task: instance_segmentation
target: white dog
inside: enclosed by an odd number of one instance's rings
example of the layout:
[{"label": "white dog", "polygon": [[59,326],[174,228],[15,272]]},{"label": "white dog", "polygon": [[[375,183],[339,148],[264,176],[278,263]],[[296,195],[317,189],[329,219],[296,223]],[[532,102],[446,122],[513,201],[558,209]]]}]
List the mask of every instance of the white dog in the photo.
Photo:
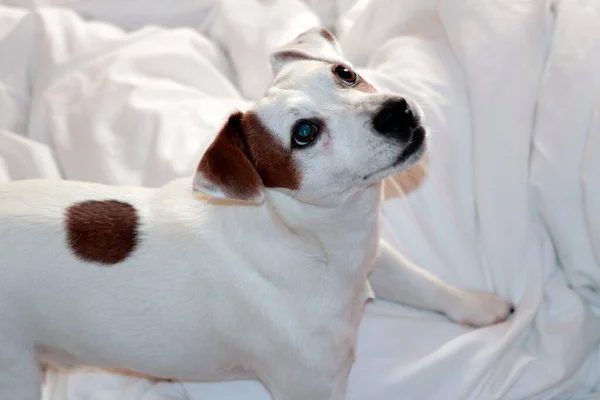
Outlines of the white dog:
[{"label": "white dog", "polygon": [[353,358],[358,324],[368,291],[367,276],[377,297],[443,313],[453,320],[476,327],[503,321],[512,311],[510,303],[492,294],[453,288],[426,272],[411,266],[377,237],[383,178],[413,165],[426,150],[426,135],[417,106],[399,95],[379,93],[343,60],[334,37],[325,29],[311,29],[271,56],[275,79],[265,95],[249,112],[233,114],[205,153],[193,178],[176,180],[158,189],[107,186],[93,183],[40,180],[14,182],[0,186],[0,399],[40,400],[40,360],[67,367],[81,365],[114,368],[166,379],[209,381],[254,378],[262,380],[275,400],[343,400]]}]

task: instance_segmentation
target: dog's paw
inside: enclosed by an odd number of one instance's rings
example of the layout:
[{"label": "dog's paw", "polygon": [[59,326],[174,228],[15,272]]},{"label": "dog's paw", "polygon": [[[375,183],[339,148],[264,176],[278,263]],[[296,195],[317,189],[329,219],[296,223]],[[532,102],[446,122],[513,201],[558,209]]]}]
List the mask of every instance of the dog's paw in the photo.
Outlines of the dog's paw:
[{"label": "dog's paw", "polygon": [[494,324],[505,321],[514,311],[514,306],[508,301],[499,297],[492,293],[475,290],[462,290],[456,301],[451,303],[446,313],[449,318],[462,325],[474,327],[480,327]]}]

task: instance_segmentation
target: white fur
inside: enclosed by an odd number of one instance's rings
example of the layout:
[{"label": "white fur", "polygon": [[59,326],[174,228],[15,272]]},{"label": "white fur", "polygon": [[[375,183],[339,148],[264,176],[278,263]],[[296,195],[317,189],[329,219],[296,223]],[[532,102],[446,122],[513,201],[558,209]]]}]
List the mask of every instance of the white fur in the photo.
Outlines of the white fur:
[{"label": "white fur", "polygon": [[[224,195],[204,182],[192,190],[199,178],[179,179],[157,189],[108,186],[90,183],[38,180],[15,182],[0,186],[0,344],[0,399],[40,400],[40,375],[37,357],[64,366],[86,365],[129,370],[155,377],[188,380],[218,380],[258,378],[267,386],[275,400],[342,400],[345,396],[346,380],[353,361],[356,334],[366,295],[367,276],[374,266],[371,280],[376,296],[445,313],[456,321],[479,326],[501,321],[507,316],[510,304],[490,294],[453,288],[405,261],[388,246],[378,244],[378,218],[383,177],[415,163],[420,153],[395,169],[384,169],[403,150],[366,129],[370,117],[390,94],[371,94],[336,87],[331,81],[330,66],[322,61],[279,60],[273,87],[253,109],[283,145],[289,140],[289,126],[294,120],[318,114],[327,120],[327,138],[312,149],[298,151],[294,158],[303,173],[299,190],[265,189],[259,204],[222,203],[203,195]],[[63,214],[70,205],[86,200],[121,200],[136,207],[141,221],[141,241],[132,255],[119,264],[105,267],[76,258],[67,245]],[[315,36],[309,43],[318,43],[321,53],[327,44]],[[365,181],[362,176],[382,168],[382,172]],[[331,47],[331,58],[339,57],[336,46]]]}]

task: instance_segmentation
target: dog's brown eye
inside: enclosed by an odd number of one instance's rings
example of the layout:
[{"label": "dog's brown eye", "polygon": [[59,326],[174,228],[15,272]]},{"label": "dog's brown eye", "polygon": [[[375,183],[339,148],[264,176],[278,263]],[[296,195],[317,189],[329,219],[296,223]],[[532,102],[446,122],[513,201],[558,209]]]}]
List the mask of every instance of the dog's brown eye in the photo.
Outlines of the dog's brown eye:
[{"label": "dog's brown eye", "polygon": [[355,72],[341,65],[339,65],[335,67],[334,71],[335,73],[345,84],[350,85],[354,85],[357,81],[358,76]]},{"label": "dog's brown eye", "polygon": [[295,125],[293,132],[293,144],[297,147],[302,147],[307,145],[313,141],[316,137],[319,130],[316,124],[309,121],[302,121]]}]

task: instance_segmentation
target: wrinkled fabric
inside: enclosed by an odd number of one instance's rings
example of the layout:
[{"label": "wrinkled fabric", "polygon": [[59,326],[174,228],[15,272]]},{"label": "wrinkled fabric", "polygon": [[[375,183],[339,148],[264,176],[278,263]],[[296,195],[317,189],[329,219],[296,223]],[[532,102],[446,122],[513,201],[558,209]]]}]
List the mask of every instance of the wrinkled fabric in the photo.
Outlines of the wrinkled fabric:
[{"label": "wrinkled fabric", "polygon": [[[39,177],[83,180],[119,185],[155,186],[192,173],[200,157],[229,113],[246,109],[263,94],[272,76],[268,60],[270,51],[310,27],[321,24],[335,31],[345,55],[377,89],[405,94],[421,104],[430,133],[430,152],[422,163],[386,181],[382,236],[412,261],[457,286],[494,291],[516,302],[516,313],[509,321],[479,330],[459,326],[439,315],[379,300],[368,304],[359,332],[357,361],[350,375],[348,400],[445,399],[591,399],[600,396],[600,41],[600,3],[596,0],[517,0],[489,1],[467,0],[258,0],[146,1],[143,5],[111,0],[0,0],[0,182]],[[48,374],[44,400],[270,399],[266,390],[256,381],[217,383],[160,383],[88,369],[68,373],[53,371]]]}]

